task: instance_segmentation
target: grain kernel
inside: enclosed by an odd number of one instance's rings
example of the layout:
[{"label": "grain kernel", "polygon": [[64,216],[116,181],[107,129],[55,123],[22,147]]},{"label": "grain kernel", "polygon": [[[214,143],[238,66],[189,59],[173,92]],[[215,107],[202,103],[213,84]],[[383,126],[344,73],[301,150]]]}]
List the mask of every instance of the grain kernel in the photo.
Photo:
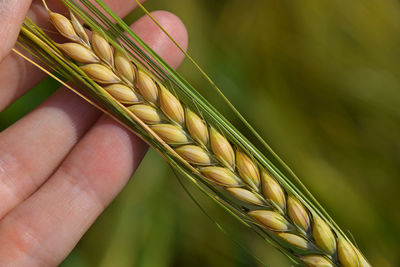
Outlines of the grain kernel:
[{"label": "grain kernel", "polygon": [[139,104],[137,105],[133,105],[127,108],[131,111],[138,117],[143,121],[148,124],[153,124],[160,123],[161,119],[156,109],[148,105]]},{"label": "grain kernel", "polygon": [[358,258],[356,253],[354,249],[350,243],[342,237],[339,237],[338,242],[338,257],[341,264],[345,267],[358,267],[359,265]]},{"label": "grain kernel", "polygon": [[305,250],[308,248],[308,244],[307,240],[297,235],[289,233],[278,233],[277,235],[284,240],[290,244],[294,246],[303,250]]},{"label": "grain kernel", "polygon": [[90,50],[84,46],[80,44],[76,43],[66,43],[62,44],[57,44],[57,47],[64,53],[73,59],[81,63],[86,63],[84,64],[90,63],[94,63],[99,61],[98,57]]},{"label": "grain kernel", "polygon": [[204,146],[206,146],[208,142],[208,130],[205,122],[196,114],[189,109],[187,108],[185,113],[186,117],[186,126],[190,134],[194,140],[200,143]]},{"label": "grain kernel", "polygon": [[148,101],[153,102],[151,103],[156,103],[158,96],[158,90],[156,85],[152,78],[144,72],[140,70],[138,70],[137,84],[137,88],[138,88],[141,95]]},{"label": "grain kernel", "polygon": [[262,174],[262,186],[263,192],[266,198],[274,203],[279,207],[280,207],[282,211],[284,210],[286,205],[286,201],[284,192],[282,188],[276,180],[267,173],[267,172],[263,171]]},{"label": "grain kernel", "polygon": [[75,31],[71,22],[64,16],[60,14],[53,12],[50,11],[49,14],[51,20],[56,29],[60,32],[60,34],[69,39],[75,41],[79,41],[79,38]]},{"label": "grain kernel", "polygon": [[236,162],[239,173],[244,180],[256,190],[258,190],[258,188],[260,184],[260,177],[258,168],[256,164],[245,154],[244,153],[237,150],[236,153]]},{"label": "grain kernel", "polygon": [[289,222],[280,214],[274,211],[264,210],[254,210],[247,213],[253,218],[267,228],[268,228],[274,231],[285,231],[289,230],[290,226]]},{"label": "grain kernel", "polygon": [[263,205],[263,202],[255,194],[250,191],[246,189],[240,188],[227,188],[226,190],[232,194],[235,197],[240,200],[251,204],[258,205]]},{"label": "grain kernel", "polygon": [[113,66],[113,51],[110,45],[106,39],[97,32],[93,30],[92,39],[92,46],[94,51],[98,57],[111,66]]},{"label": "grain kernel", "polygon": [[90,43],[89,38],[85,30],[82,25],[73,13],[73,12],[70,11],[71,22],[76,33],[80,38],[83,43],[86,47],[90,47]]},{"label": "grain kernel", "polygon": [[319,255],[306,255],[299,258],[309,267],[334,267],[333,263],[331,261],[324,257]]},{"label": "grain kernel", "polygon": [[232,187],[236,187],[239,186],[239,183],[236,176],[235,177],[234,173],[227,169],[222,167],[217,167],[211,166],[213,167],[205,167],[200,169],[200,171],[205,177],[218,184],[222,186]]},{"label": "grain kernel", "polygon": [[79,67],[91,78],[97,82],[105,84],[116,83],[120,82],[120,79],[114,73],[111,69],[103,65],[99,64],[89,64]]},{"label": "grain kernel", "polygon": [[292,196],[289,196],[287,202],[288,214],[294,223],[300,227],[305,231],[307,231],[309,227],[310,223],[308,212],[304,206],[299,200]]},{"label": "grain kernel", "polygon": [[320,248],[332,255],[335,252],[336,248],[336,240],[334,235],[331,229],[326,222],[321,219],[320,217],[316,216],[315,216],[313,220],[314,220],[312,233],[316,243]]},{"label": "grain kernel", "polygon": [[137,96],[132,90],[132,89],[124,85],[120,84],[113,84],[106,87],[105,88],[107,91],[109,93],[116,99],[120,102],[124,104],[132,104],[140,102]]},{"label": "grain kernel", "polygon": [[135,74],[135,70],[133,65],[131,61],[124,55],[120,52],[116,50],[115,53],[114,58],[115,62],[115,66],[118,72],[128,81],[133,84],[134,82]]},{"label": "grain kernel", "polygon": [[210,142],[212,150],[217,158],[226,166],[229,168],[234,169],[235,163],[235,158],[233,149],[231,145],[227,139],[223,136],[215,129],[211,127],[210,132]]},{"label": "grain kernel", "polygon": [[184,124],[184,113],[183,108],[179,100],[169,91],[162,85],[160,83],[160,106],[165,115],[172,120],[182,125]]},{"label": "grain kernel", "polygon": [[201,147],[193,145],[187,145],[176,148],[175,150],[177,153],[190,163],[198,165],[209,165],[211,164],[211,160],[209,154],[205,151]]},{"label": "grain kernel", "polygon": [[189,141],[186,135],[181,128],[178,127],[174,125],[168,124],[159,124],[151,126],[152,130],[162,139],[169,144],[172,145],[186,144]]}]

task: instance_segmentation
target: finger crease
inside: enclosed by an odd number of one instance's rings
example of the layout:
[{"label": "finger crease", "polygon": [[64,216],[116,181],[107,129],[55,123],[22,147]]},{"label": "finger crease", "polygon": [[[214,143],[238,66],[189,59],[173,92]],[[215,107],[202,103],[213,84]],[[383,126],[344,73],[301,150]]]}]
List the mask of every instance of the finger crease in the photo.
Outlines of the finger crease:
[{"label": "finger crease", "polygon": [[61,177],[65,176],[63,180],[68,181],[71,187],[71,191],[75,191],[82,192],[101,210],[99,211],[103,211],[106,207],[101,198],[87,178],[78,168],[71,166],[67,163],[63,163],[57,172],[60,172]]},{"label": "finger crease", "polygon": [[[49,266],[48,257],[46,256],[52,255],[39,241],[37,234],[31,226],[27,224],[27,221],[22,218],[18,213],[14,214],[11,214],[2,221],[2,225],[6,228],[3,232],[7,233],[5,235],[7,242],[7,247],[1,247],[10,253],[3,254],[3,257],[12,255],[15,257],[8,260],[12,262],[19,263],[26,263],[27,259],[26,258],[30,259],[30,266]],[[31,265],[31,263],[35,263],[35,265]]]},{"label": "finger crease", "polygon": [[[9,203],[15,202],[17,203],[23,200],[28,197],[27,193],[26,188],[31,187],[35,188],[41,185],[35,184],[34,180],[31,174],[31,171],[28,165],[22,160],[11,153],[5,152],[0,152],[0,183],[1,187],[0,194],[0,200]],[[0,215],[1,217],[1,210]]]}]

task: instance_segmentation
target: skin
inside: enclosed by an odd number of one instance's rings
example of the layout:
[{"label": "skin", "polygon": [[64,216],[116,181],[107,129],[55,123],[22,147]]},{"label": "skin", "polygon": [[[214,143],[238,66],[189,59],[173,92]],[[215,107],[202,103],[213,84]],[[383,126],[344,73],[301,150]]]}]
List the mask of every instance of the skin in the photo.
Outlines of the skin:
[{"label": "skin", "polygon": [[[139,139],[65,88],[60,88],[48,99],[29,114],[4,131],[0,133],[0,204],[0,266],[54,266],[60,263],[71,251],[85,232],[105,208],[122,189],[136,169],[147,150],[147,146]],[[0,111],[6,107],[44,78],[43,74],[31,65],[22,60],[10,51],[14,44],[26,13],[44,28],[52,29],[42,5],[39,1],[19,0],[0,0],[0,38],[2,42],[0,49]],[[183,55],[161,31],[147,17],[143,17],[132,25],[133,30],[172,66],[177,67],[183,59]],[[181,21],[173,14],[163,11],[157,11],[152,14],[185,49],[187,45],[187,32]],[[133,0],[108,0],[109,5],[122,17],[136,7]],[[48,0],[49,7],[54,11],[63,12],[62,8],[57,1]]]}]

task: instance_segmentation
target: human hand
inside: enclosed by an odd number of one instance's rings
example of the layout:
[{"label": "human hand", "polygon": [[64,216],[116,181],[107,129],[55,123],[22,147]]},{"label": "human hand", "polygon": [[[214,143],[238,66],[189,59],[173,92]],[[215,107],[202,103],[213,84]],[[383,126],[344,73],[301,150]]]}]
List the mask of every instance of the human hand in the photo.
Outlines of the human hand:
[{"label": "human hand", "polygon": [[[141,140],[107,117],[65,88],[61,88],[32,112],[7,129],[0,133],[0,225],[0,266],[51,266],[59,264],[73,248],[85,232],[104,209],[123,187],[140,162],[148,148]],[[51,29],[47,14],[40,1],[20,0],[0,1],[0,37],[3,44],[0,50],[0,110],[2,110],[45,77],[43,73],[10,51],[14,45],[19,29],[26,14],[44,28]],[[177,67],[183,59],[183,55],[148,17],[143,17],[132,25],[133,30],[173,67]],[[157,11],[152,14],[174,38],[186,49],[187,43],[187,33],[182,23],[176,16],[164,11]],[[132,0],[105,0],[121,17],[126,15],[136,6]],[[62,8],[59,0],[48,1],[49,7],[58,13]]]}]

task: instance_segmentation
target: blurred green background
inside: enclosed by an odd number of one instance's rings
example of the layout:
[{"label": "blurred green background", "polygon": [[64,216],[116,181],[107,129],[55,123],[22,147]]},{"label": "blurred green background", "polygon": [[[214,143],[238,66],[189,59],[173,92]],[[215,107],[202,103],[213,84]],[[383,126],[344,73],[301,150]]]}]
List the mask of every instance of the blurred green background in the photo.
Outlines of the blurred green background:
[{"label": "blurred green background", "polygon": [[[400,2],[393,0],[271,1],[213,0],[150,0],[146,5],[150,10],[165,9],[177,14],[187,26],[190,38],[189,52],[223,90],[226,95],[255,127],[272,147],[298,175],[343,229],[355,238],[357,244],[375,266],[400,266],[400,197]],[[261,265],[245,251],[249,250],[269,266],[290,266],[285,257],[232,219],[222,210],[196,193],[209,214],[221,221],[233,239],[241,244],[246,250],[221,232],[211,220],[206,217],[184,191],[167,164],[152,150],[128,185],[88,232],[61,266],[127,266],[150,267],[175,266],[256,266]],[[48,82],[36,88],[0,115],[0,126],[2,130],[51,94],[55,82]],[[197,88],[206,88],[205,83],[186,61],[180,70]],[[203,94],[209,97],[216,93],[203,89]],[[137,10],[130,18],[138,17],[141,13]]]}]

